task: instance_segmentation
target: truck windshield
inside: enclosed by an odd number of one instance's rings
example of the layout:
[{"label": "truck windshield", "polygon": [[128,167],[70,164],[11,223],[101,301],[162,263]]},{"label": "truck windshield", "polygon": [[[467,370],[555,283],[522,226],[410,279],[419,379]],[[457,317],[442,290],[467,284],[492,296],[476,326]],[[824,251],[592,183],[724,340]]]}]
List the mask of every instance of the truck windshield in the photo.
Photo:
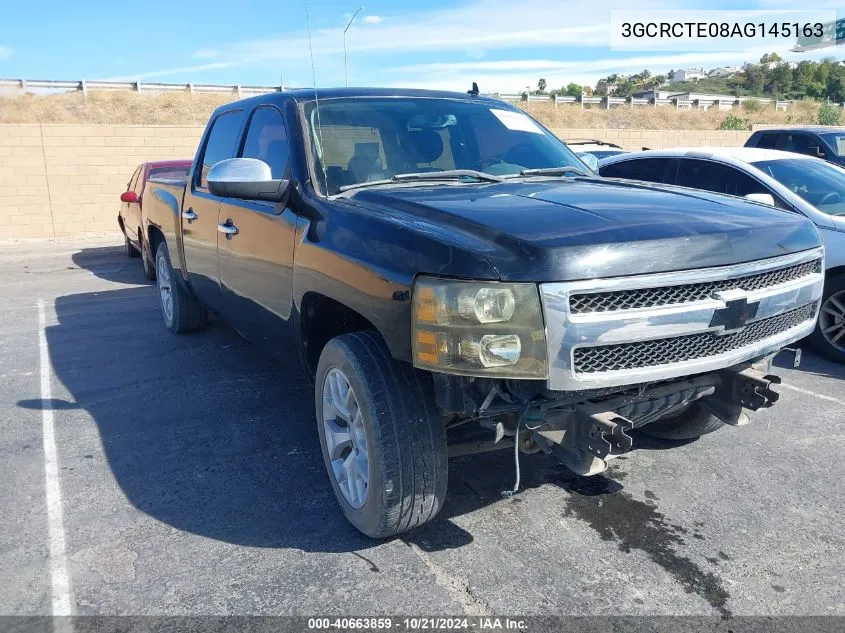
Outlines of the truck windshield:
[{"label": "truck windshield", "polygon": [[[320,100],[318,113],[314,102],[306,104],[305,113],[311,138],[315,187],[331,196],[354,185],[374,181],[398,185],[392,179],[398,175],[457,170],[471,170],[494,176],[518,175],[523,170],[572,166],[582,173],[590,173],[587,167],[559,140],[520,111],[482,101],[402,97],[392,98],[351,97]],[[466,182],[484,182],[476,178],[467,178]],[[416,182],[432,182],[426,178]]]},{"label": "truck windshield", "polygon": [[845,215],[845,170],[835,165],[819,160],[795,159],[779,159],[751,163],[757,168],[776,180],[822,212],[832,215]]}]

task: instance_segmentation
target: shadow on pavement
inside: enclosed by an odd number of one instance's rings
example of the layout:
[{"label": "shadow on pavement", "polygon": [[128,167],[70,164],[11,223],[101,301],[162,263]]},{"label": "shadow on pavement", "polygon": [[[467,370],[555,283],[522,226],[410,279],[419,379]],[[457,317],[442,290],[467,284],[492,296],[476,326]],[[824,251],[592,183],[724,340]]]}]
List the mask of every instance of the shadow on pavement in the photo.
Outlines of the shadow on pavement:
[{"label": "shadow on pavement", "polygon": [[[54,373],[71,395],[68,400],[54,398],[48,405],[56,411],[83,409],[94,419],[111,472],[128,499],[138,509],[171,526],[206,537],[253,547],[288,547],[309,551],[354,552],[374,545],[347,524],[337,506],[323,466],[314,419],[313,387],[302,373],[293,353],[288,360],[270,359],[226,327],[213,322],[204,332],[175,337],[162,327],[154,288],[147,286],[63,296],[55,300],[57,324],[47,328],[46,336]],[[472,543],[473,537],[449,519],[501,501],[501,491],[513,486],[514,468],[512,451],[507,450],[450,461],[450,493],[443,511],[433,523],[402,538],[431,552]],[[141,274],[140,262],[126,258],[121,247],[87,248],[73,255],[74,264],[108,280],[125,284],[136,284]],[[523,490],[553,481],[579,495],[607,478],[595,478],[586,484],[547,455],[521,456]],[[41,399],[18,401],[20,407],[41,409]],[[606,487],[605,494],[622,488],[617,483]]]},{"label": "shadow on pavement", "polygon": [[[227,328],[216,324],[193,335],[174,336],[162,328],[155,288],[138,286],[59,297],[54,304],[58,323],[47,328],[47,342],[55,375],[70,392],[70,401],[58,399],[49,404],[55,409],[85,409],[96,423],[109,468],[126,497],[136,508],[164,523],[193,534],[240,545],[325,552],[350,552],[363,557],[374,543],[357,532],[342,518],[324,470],[314,419],[313,388],[301,372],[293,354],[286,360],[271,360]],[[604,539],[616,541],[621,550],[641,549],[668,570],[683,561],[685,584],[720,589],[717,582],[677,552],[686,529],[669,521],[657,510],[656,499],[636,500],[622,488],[624,455],[604,476],[580,478],[546,455],[521,456],[522,491],[553,484],[569,492],[562,507],[554,509],[562,517],[573,516],[591,525]],[[450,461],[449,497],[437,520],[401,538],[427,552],[457,548],[473,542],[473,536],[450,519],[496,504],[525,503],[521,495],[503,501],[501,491],[512,487],[515,475],[512,451],[504,450]],[[142,271],[133,259],[128,267],[121,248],[97,248],[74,254],[74,264],[117,283],[136,283]],[[639,437],[637,447],[660,451],[667,443]],[[19,401],[21,407],[41,408],[41,400]],[[719,593],[713,607],[720,608],[723,598]]]},{"label": "shadow on pavement", "polygon": [[144,277],[140,258],[130,258],[126,256],[124,245],[84,248],[74,253],[71,257],[74,267],[87,270],[98,277],[111,281],[123,283],[150,283]]}]

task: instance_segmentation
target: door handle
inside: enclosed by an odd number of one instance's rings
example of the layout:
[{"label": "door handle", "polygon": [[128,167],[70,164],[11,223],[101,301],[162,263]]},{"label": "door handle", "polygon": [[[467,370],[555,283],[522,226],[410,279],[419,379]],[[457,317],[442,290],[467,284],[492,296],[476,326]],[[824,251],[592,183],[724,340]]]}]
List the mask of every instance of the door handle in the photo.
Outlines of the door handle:
[{"label": "door handle", "polygon": [[224,234],[229,238],[239,233],[239,229],[231,223],[231,220],[227,220],[227,222],[223,224],[218,224],[217,231]]},{"label": "door handle", "polygon": [[198,218],[197,214],[193,210],[189,208],[188,210],[182,212],[182,218],[186,219],[190,223]]}]

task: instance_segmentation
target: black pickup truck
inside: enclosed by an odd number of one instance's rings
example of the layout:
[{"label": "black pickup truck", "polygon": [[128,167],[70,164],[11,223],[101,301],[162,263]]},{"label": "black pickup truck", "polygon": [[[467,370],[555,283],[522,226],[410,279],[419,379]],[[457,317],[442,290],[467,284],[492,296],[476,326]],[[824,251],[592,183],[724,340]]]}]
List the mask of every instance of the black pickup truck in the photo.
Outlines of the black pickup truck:
[{"label": "black pickup truck", "polygon": [[[438,514],[446,493],[448,456],[496,447],[513,449],[518,490],[519,453],[552,452],[578,474],[595,474],[632,446],[631,428],[663,438],[689,438],[748,421],[747,411],[769,406],[777,399],[769,369],[773,354],[814,330],[823,289],[824,253],[815,227],[803,217],[732,197],[598,178],[551,133],[515,107],[478,95],[406,90],[338,89],[293,91],[253,98],[219,107],[210,120],[187,181],[152,181],[145,226],[154,258],[165,327],[176,333],[202,328],[212,313],[273,354],[297,355],[314,381],[317,424],[329,479],[346,518],[367,536],[385,537],[419,526]],[[488,436],[465,443],[455,440],[471,423]]]}]

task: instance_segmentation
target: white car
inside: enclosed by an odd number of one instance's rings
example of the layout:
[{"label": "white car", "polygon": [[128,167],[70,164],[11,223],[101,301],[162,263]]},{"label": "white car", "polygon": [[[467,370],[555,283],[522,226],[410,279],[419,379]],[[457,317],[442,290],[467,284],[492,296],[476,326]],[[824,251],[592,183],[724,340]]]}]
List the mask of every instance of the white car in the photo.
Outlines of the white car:
[{"label": "white car", "polygon": [[845,363],[845,169],[815,157],[767,149],[740,147],[699,147],[647,151],[617,155],[600,160],[598,169],[601,176],[636,180],[687,187],[743,197],[805,215],[815,223],[824,241],[826,254],[826,284],[818,325],[811,338],[821,353],[835,361]]}]

